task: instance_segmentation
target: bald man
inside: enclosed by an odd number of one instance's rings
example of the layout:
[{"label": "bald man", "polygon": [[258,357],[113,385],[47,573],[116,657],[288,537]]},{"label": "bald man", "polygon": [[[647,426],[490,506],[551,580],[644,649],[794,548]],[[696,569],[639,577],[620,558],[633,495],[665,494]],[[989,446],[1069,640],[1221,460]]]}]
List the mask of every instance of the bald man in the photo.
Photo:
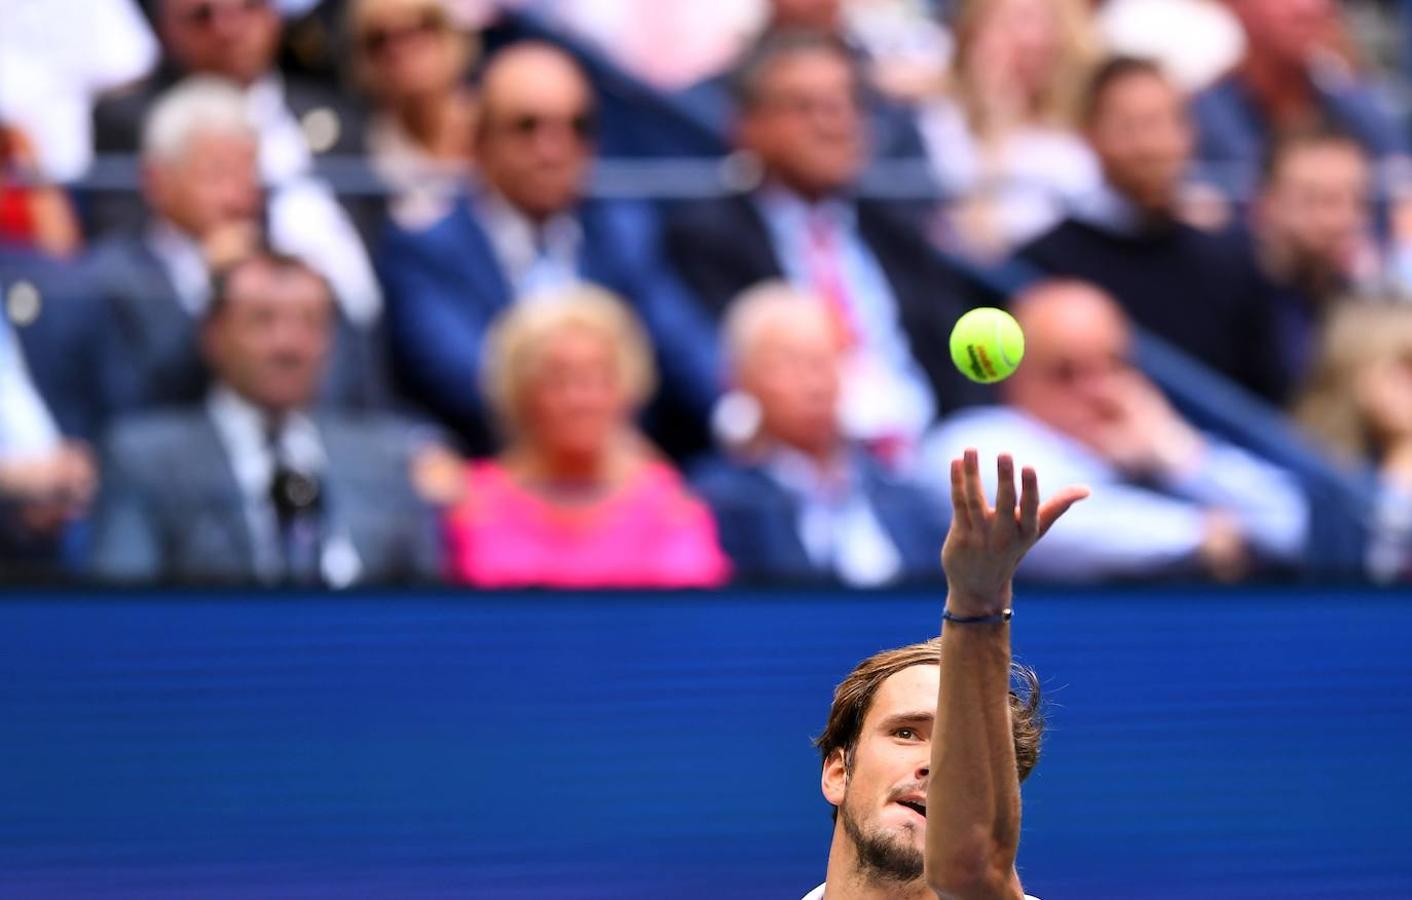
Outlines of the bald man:
[{"label": "bald man", "polygon": [[922,470],[938,497],[949,503],[948,461],[969,446],[993,455],[1003,447],[1029,460],[1056,483],[1084,483],[1093,487],[1093,497],[1060,524],[1020,571],[1031,578],[1073,582],[1193,576],[1235,580],[1266,564],[1294,565],[1303,553],[1309,513],[1305,497],[1288,474],[1187,424],[1131,362],[1132,339],[1125,317],[1115,301],[1096,287],[1077,281],[1051,281],[1037,285],[1015,299],[1012,309],[1026,332],[1026,358],[1017,372],[1000,386],[1004,405],[963,412],[944,421],[927,439]]},{"label": "bald man", "polygon": [[584,197],[595,152],[596,102],[586,78],[572,58],[548,44],[529,42],[509,46],[494,57],[484,70],[475,143],[481,178],[447,208],[416,211],[393,227],[379,256],[389,299],[388,323],[395,359],[404,384],[473,451],[493,447],[477,385],[481,345],[488,325],[502,311],[524,298],[560,293],[577,281],[600,285],[631,301],[657,347],[670,421],[693,423],[704,440],[704,423],[717,392],[715,356],[710,338],[713,326],[657,257],[657,226],[650,208],[641,205],[592,201]]}]

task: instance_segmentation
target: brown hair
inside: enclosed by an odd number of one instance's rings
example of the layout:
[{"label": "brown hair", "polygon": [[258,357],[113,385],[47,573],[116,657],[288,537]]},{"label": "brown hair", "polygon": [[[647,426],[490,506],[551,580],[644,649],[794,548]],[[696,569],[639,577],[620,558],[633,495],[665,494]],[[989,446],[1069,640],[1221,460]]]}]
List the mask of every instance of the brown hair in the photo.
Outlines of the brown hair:
[{"label": "brown hair", "polygon": [[1401,359],[1412,360],[1412,307],[1397,302],[1358,298],[1337,304],[1325,326],[1319,351],[1303,393],[1295,405],[1295,416],[1301,427],[1348,463],[1376,462],[1383,453],[1374,423],[1370,421],[1360,400],[1360,383],[1376,368]]},{"label": "brown hair", "polygon": [[1267,184],[1275,179],[1289,158],[1305,150],[1338,147],[1347,149],[1364,161],[1368,162],[1368,154],[1358,140],[1348,133],[1327,123],[1320,123],[1313,126],[1298,129],[1277,135],[1270,144],[1262,160],[1262,177]]},{"label": "brown hair", "polygon": [[1157,62],[1146,58],[1122,55],[1117,55],[1109,58],[1100,64],[1088,80],[1081,103],[1081,122],[1086,125],[1091,124],[1097,115],[1108,92],[1114,85],[1131,77],[1145,77],[1158,79],[1172,87],[1173,91],[1177,90],[1170,78]]},{"label": "brown hair", "polygon": [[[917,665],[940,665],[941,638],[934,638],[924,642],[880,652],[860,662],[836,689],[826,728],[814,741],[825,765],[835,751],[842,750],[849,759],[861,733],[863,724],[878,690],[886,679],[899,672]],[[1024,781],[1038,762],[1043,725],[1040,707],[1041,691],[1037,676],[1030,668],[1012,664],[1012,688],[1009,693],[1011,719],[1019,781]]]}]

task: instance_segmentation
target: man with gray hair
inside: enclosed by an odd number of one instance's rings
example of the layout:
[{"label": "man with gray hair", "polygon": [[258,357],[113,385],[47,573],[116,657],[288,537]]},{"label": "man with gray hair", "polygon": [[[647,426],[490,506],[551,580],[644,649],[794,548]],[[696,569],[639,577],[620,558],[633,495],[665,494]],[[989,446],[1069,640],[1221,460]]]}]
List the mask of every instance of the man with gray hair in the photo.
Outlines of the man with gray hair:
[{"label": "man with gray hair", "polygon": [[139,234],[110,237],[96,247],[84,266],[94,292],[106,298],[119,323],[118,338],[136,376],[136,406],[193,402],[202,396],[207,378],[196,347],[196,326],[210,300],[211,273],[267,244],[305,260],[331,283],[340,308],[340,341],[323,397],[342,406],[380,403],[383,394],[373,334],[380,297],[370,261],[350,223],[324,187],[305,179],[265,192],[257,172],[257,142],[238,88],[215,78],[196,78],[177,86],[154,106],[143,133],[142,162],[143,193],[148,207],[147,222]]},{"label": "man with gray hair", "polygon": [[742,295],[726,316],[724,332],[733,393],[722,403],[722,425],[734,445],[726,454],[705,463],[695,474],[694,487],[716,514],[722,543],[740,577],[775,580],[837,579],[852,585],[871,586],[935,574],[936,549],[946,529],[941,510],[918,489],[889,475],[875,459],[844,435],[838,412],[842,357],[827,307],[817,298],[780,283],[766,283]]}]

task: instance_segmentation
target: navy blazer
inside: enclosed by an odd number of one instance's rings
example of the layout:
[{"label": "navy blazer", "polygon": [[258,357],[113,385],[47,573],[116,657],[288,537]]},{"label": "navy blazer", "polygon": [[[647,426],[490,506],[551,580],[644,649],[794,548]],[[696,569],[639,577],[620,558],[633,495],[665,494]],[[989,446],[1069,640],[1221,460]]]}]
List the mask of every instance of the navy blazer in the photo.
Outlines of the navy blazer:
[{"label": "navy blazer", "polygon": [[[481,395],[481,349],[488,327],[514,300],[508,278],[497,259],[488,235],[474,214],[472,198],[462,195],[445,216],[422,231],[391,227],[377,258],[387,297],[386,317],[393,362],[405,391],[425,404],[443,425],[455,431],[471,449],[486,449],[491,444],[487,414]],[[635,204],[589,202],[576,211],[584,233],[578,268],[582,277],[621,296],[637,312],[654,344],[665,390],[673,403],[704,423],[720,387],[713,324],[661,261],[656,217],[649,207]]]},{"label": "navy blazer", "polygon": [[[925,241],[916,223],[897,207],[878,201],[862,199],[856,201],[858,229],[885,273],[899,309],[900,321],[912,354],[929,380],[941,411],[992,399],[989,391],[965,379],[951,361],[948,336],[955,322],[965,311],[983,302],[963,271]],[[681,204],[669,219],[666,237],[667,255],[686,283],[715,319],[723,315],[728,305],[744,291],[762,281],[784,279],[784,272],[764,218],[750,193]]]},{"label": "navy blazer", "polygon": [[[799,532],[800,505],[795,497],[759,466],[717,456],[702,463],[692,472],[692,489],[710,506],[716,519],[721,546],[731,559],[736,577],[747,580],[792,581],[832,579],[834,574],[817,569],[808,556]],[[944,511],[924,490],[888,475],[870,456],[860,452],[852,455],[860,481],[874,512],[901,557],[903,580],[934,579],[940,575],[940,549],[945,538],[947,522]]]},{"label": "navy blazer", "polygon": [[[159,260],[141,238],[113,238],[96,245],[82,266],[90,293],[103,299],[113,323],[111,341],[117,344],[116,355],[122,359],[130,381],[123,404],[128,410],[187,405],[201,401],[210,385],[210,374],[199,350],[199,323],[181,303],[176,289]],[[389,405],[389,394],[379,334],[355,328],[340,312],[319,398],[322,408],[373,409]]]},{"label": "navy blazer", "polygon": [[[145,582],[251,583],[256,577],[255,550],[236,474],[208,411],[202,406],[186,410],[149,413],[123,420],[112,430],[103,455],[101,488],[94,514],[91,572],[105,579]],[[411,454],[415,448],[411,426],[389,416],[317,414],[313,417],[329,463],[323,478],[328,521],[350,539],[362,565],[360,583],[421,582],[441,576],[439,527],[434,513],[416,495],[409,476]]]}]

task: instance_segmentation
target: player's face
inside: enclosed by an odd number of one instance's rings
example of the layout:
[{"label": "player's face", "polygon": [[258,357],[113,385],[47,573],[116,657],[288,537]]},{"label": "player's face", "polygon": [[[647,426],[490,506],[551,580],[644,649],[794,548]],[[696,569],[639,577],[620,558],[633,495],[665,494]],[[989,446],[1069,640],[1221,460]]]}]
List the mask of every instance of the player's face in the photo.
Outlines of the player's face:
[{"label": "player's face", "polygon": [[922,664],[905,669],[884,680],[865,719],[849,764],[833,760],[824,768],[823,787],[826,798],[839,807],[839,824],[851,840],[862,866],[897,881],[910,881],[922,877],[932,732],[939,685],[939,667]]}]

